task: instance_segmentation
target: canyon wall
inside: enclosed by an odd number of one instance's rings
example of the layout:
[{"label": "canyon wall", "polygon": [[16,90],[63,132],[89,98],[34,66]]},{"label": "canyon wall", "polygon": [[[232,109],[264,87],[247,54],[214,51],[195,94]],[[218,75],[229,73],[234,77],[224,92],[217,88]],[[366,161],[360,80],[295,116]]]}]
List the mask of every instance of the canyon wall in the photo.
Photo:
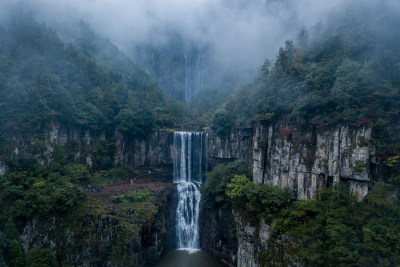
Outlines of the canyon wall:
[{"label": "canyon wall", "polygon": [[[211,165],[238,160],[246,160],[253,171],[253,182],[258,183],[270,184],[279,187],[289,187],[293,192],[293,199],[302,200],[313,199],[316,195],[316,191],[323,186],[328,186],[335,182],[347,184],[352,192],[361,199],[367,195],[371,180],[376,174],[378,163],[375,156],[375,150],[372,138],[372,128],[368,126],[354,127],[347,125],[338,125],[330,127],[320,128],[283,122],[273,123],[259,123],[255,128],[237,129],[233,130],[229,136],[222,137],[210,135],[209,142],[209,157]],[[235,249],[236,257],[226,257],[230,254],[225,252],[229,243],[222,246],[220,240],[229,240],[229,233],[217,232],[212,230],[203,232],[203,239],[213,240],[213,244],[206,243],[209,251],[232,266],[249,267],[259,267],[258,261],[268,249],[268,241],[271,237],[269,226],[262,220],[256,223],[253,219],[252,223],[233,211],[233,217],[224,215],[223,218],[208,219],[209,229],[217,229],[222,222],[228,220],[225,225],[236,225],[236,239],[237,245]],[[287,261],[285,266],[297,266],[295,262]],[[283,250],[280,254],[284,255],[284,237],[280,237]],[[285,260],[283,255],[277,262]]]},{"label": "canyon wall", "polygon": [[115,166],[131,166],[137,168],[172,168],[173,162],[172,155],[173,133],[166,131],[158,131],[154,133],[146,140],[128,136],[116,131],[112,133],[99,132],[95,133],[83,130],[53,125],[50,129],[43,134],[16,136],[9,137],[7,141],[7,146],[0,158],[0,176],[4,175],[7,167],[4,159],[12,159],[16,160],[22,158],[34,159],[42,165],[50,164],[54,159],[56,153],[61,154],[66,163],[78,163],[85,164],[91,168],[109,168]]},{"label": "canyon wall", "polygon": [[[283,122],[271,124],[264,122],[253,128],[234,129],[229,136],[220,137],[209,132],[208,153],[210,167],[222,162],[230,162],[241,159],[246,161],[253,168],[253,182],[269,184],[279,187],[290,187],[293,192],[293,199],[304,200],[314,198],[317,189],[335,182],[348,184],[353,193],[358,195],[360,199],[366,195],[377,165],[371,127],[366,126],[356,127],[341,125],[322,128],[310,127]],[[62,151],[65,159],[97,168],[104,161],[111,166],[132,166],[138,168],[171,168],[173,161],[173,133],[168,131],[158,131],[146,140],[130,138],[116,131],[112,133],[93,133],[65,128],[54,125],[44,136],[11,137],[8,143],[7,158],[32,157],[42,164],[48,164],[55,160],[55,153]],[[51,218],[41,222],[38,217],[29,222],[25,228],[22,237],[25,250],[37,246],[47,246],[55,250],[62,247],[72,248],[64,262],[89,266],[103,266],[99,263],[104,261],[100,255],[111,246],[113,242],[120,242],[117,234],[123,224],[119,218],[124,217],[133,219],[136,215],[125,209],[116,209],[108,205],[96,213],[91,212],[92,207],[86,207],[85,212],[66,225],[64,218]],[[268,226],[261,221],[259,225],[253,226],[236,214],[232,215],[230,210],[224,210],[216,217],[206,214],[201,214],[201,238],[202,248],[231,266],[258,266],[256,248],[263,249],[269,238]],[[165,202],[154,214],[135,226],[127,242],[130,256],[124,260],[135,265],[151,265],[158,259],[165,246],[166,226],[165,220],[169,215],[162,212],[172,205]],[[5,161],[0,160],[0,175],[4,175],[7,168]],[[77,239],[84,239],[86,243],[79,248]],[[99,262],[88,262],[94,258]],[[78,228],[67,225],[79,226]],[[63,255],[60,251],[57,255]]]},{"label": "canyon wall", "polygon": [[21,242],[26,252],[35,247],[48,248],[56,257],[58,262],[65,265],[78,266],[154,266],[166,251],[168,245],[167,240],[168,232],[173,232],[168,222],[171,218],[168,209],[173,204],[175,187],[170,182],[160,191],[154,192],[154,197],[150,202],[143,205],[135,203],[128,206],[116,204],[106,199],[89,199],[70,213],[51,217],[42,217],[36,216],[27,223],[21,236]]},{"label": "canyon wall", "polygon": [[241,159],[246,160],[253,169],[253,182],[258,183],[267,183],[279,187],[288,187],[294,191],[293,199],[302,200],[314,198],[317,189],[324,185],[329,185],[335,182],[347,183],[352,191],[362,199],[368,192],[368,186],[371,180],[371,176],[376,164],[375,151],[371,138],[372,128],[367,126],[357,127],[351,127],[347,125],[338,125],[334,127],[318,129],[286,123],[279,123],[273,124],[261,123],[254,128],[236,129],[228,137],[211,136],[209,140],[209,154],[210,162],[214,165],[219,162],[237,160]]}]

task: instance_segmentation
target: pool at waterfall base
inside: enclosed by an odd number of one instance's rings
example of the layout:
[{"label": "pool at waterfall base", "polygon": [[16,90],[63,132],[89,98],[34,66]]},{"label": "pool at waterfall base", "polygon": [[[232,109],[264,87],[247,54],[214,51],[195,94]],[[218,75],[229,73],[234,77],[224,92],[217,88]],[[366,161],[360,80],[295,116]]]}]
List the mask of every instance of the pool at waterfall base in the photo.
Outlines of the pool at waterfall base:
[{"label": "pool at waterfall base", "polygon": [[226,267],[227,265],[214,258],[205,252],[199,249],[195,250],[177,249],[179,250],[174,250],[167,253],[155,267]]}]

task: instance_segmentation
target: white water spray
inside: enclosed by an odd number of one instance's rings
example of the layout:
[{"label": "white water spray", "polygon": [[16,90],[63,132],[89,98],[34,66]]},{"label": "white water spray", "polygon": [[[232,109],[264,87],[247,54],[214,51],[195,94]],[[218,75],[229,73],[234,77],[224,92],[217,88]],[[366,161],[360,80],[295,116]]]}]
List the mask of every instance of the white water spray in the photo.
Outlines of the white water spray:
[{"label": "white water spray", "polygon": [[199,188],[205,178],[207,163],[207,134],[199,132],[175,132],[173,145],[174,149],[174,182],[177,183],[178,197],[178,203],[176,215],[177,248],[192,251],[200,249],[199,236],[199,208],[201,196]]}]

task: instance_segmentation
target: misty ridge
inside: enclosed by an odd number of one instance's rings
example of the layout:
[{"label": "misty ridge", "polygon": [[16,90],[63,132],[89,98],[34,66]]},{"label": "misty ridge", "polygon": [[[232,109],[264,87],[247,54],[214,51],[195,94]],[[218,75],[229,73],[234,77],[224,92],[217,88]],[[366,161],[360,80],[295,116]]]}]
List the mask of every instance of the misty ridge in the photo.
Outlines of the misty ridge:
[{"label": "misty ridge", "polygon": [[[84,22],[97,34],[108,39],[126,54],[131,57],[161,85],[170,87],[169,91],[181,87],[186,87],[193,91],[186,101],[203,88],[212,86],[224,79],[229,80],[236,76],[237,81],[233,86],[245,81],[257,72],[265,58],[273,60],[279,48],[285,40],[294,38],[301,28],[314,29],[318,23],[327,24],[326,17],[334,11],[339,12],[347,1],[313,1],[309,0],[297,1],[276,0],[272,1],[241,1],[208,0],[196,1],[129,1],[125,0],[113,1],[51,1],[36,0],[32,1],[2,1],[1,16],[3,21],[17,13],[29,13],[36,19],[45,23],[61,34],[67,34],[67,39],[83,37],[78,23]],[[166,94],[176,99],[185,99],[182,92]],[[171,79],[165,69],[176,67],[176,75]],[[186,73],[187,66],[192,66],[191,73]]]},{"label": "misty ridge", "polygon": [[[184,102],[207,120],[211,120],[214,111],[221,106],[235,88],[240,88],[263,75],[265,62],[269,62],[268,68],[273,68],[280,56],[286,40],[292,40],[294,48],[305,55],[317,53],[329,38],[332,45],[330,49],[339,49],[342,44],[353,42],[357,50],[352,55],[364,56],[364,61],[378,57],[384,48],[395,49],[393,41],[399,33],[396,27],[398,22],[399,4],[395,1],[314,1],[310,0],[294,1],[289,0],[249,1],[193,1],[189,3],[180,1],[97,1],[36,1],[3,1],[0,19],[5,28],[12,21],[21,16],[27,16],[44,25],[54,32],[66,46],[71,45],[78,53],[95,61],[98,65],[120,73],[127,80],[131,78],[130,69],[140,72],[139,68],[144,70],[165,94],[168,98]],[[291,81],[293,87],[299,82],[295,80]],[[284,94],[296,95],[289,90]],[[335,41],[331,36],[339,36]],[[216,99],[208,99],[211,94]],[[7,32],[11,37],[15,33]]]},{"label": "misty ridge", "polygon": [[[248,81],[259,72],[264,59],[275,60],[278,51],[286,39],[296,40],[298,33],[306,28],[310,44],[319,41],[340,21],[348,20],[363,25],[364,30],[374,33],[387,28],[386,22],[371,25],[375,15],[383,12],[398,10],[398,1],[353,1],[277,0],[231,1],[223,0],[213,1],[209,0],[189,1],[170,0],[166,1],[131,1],[127,0],[109,1],[86,0],[82,1],[52,1],[48,0],[16,1],[2,1],[1,18],[4,22],[15,14],[27,13],[59,32],[60,37],[68,43],[73,39],[85,39],[88,31],[82,32],[80,24],[84,23],[93,33],[109,40],[130,57],[154,79],[169,97],[187,102],[203,89],[219,87],[224,83],[231,83],[229,87],[235,87]],[[103,49],[98,45],[97,50]]]}]

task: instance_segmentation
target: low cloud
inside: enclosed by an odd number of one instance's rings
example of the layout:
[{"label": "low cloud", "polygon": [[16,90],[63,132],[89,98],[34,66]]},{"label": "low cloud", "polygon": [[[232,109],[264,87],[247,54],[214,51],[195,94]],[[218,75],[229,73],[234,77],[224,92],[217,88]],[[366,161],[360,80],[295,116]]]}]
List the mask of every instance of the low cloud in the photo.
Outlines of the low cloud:
[{"label": "low cloud", "polygon": [[[243,69],[254,69],[259,67],[265,58],[273,59],[282,43],[288,39],[293,39],[302,27],[311,28],[319,22],[323,22],[332,11],[339,10],[341,6],[348,4],[345,0],[209,0],[79,0],[31,0],[27,1],[3,0],[0,7],[4,14],[12,5],[21,5],[30,10],[39,19],[46,21],[51,25],[66,25],[82,20],[88,23],[101,35],[108,38],[123,50],[129,54],[136,44],[164,45],[171,33],[179,34],[184,40],[211,48],[213,59],[222,67],[233,67]],[[399,8],[399,3],[393,0],[386,0],[380,1],[374,0],[368,2],[377,4],[386,3],[395,8]],[[355,0],[356,2],[365,4],[365,1]]]},{"label": "low cloud", "polygon": [[[168,35],[172,32],[177,33],[190,42],[211,47],[217,62],[224,66],[240,66],[240,68],[253,68],[260,65],[264,58],[273,58],[277,50],[284,40],[291,38],[304,26],[309,27],[324,19],[329,12],[345,1],[319,0],[224,0],[193,0],[187,1],[175,0],[42,0],[19,1],[39,19],[65,25],[81,19],[87,22],[98,32],[112,41],[123,50],[128,51],[136,44],[141,43],[162,44],[167,41]],[[8,9],[11,2],[15,4],[17,1],[5,1],[3,5]]]}]

